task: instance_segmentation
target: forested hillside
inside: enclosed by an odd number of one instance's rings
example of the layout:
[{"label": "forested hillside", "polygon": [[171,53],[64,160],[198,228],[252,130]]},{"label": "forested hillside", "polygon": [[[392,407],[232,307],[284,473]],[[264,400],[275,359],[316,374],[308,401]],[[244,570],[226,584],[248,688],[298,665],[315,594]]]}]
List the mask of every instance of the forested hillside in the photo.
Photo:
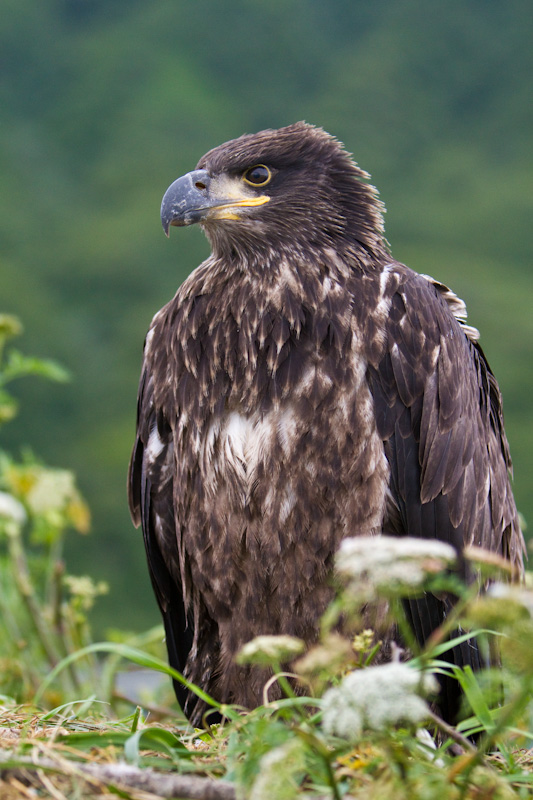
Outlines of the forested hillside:
[{"label": "forested hillside", "polygon": [[170,182],[193,167],[206,150],[240,134],[305,119],[337,135],[371,175],[387,207],[387,236],[396,258],[447,283],[468,303],[471,324],[481,328],[483,346],[504,393],[507,428],[515,465],[515,489],[520,511],[532,522],[533,381],[532,248],[533,189],[531,76],[533,72],[531,4],[526,0],[449,0],[443,4],[413,0],[272,0],[268,2],[200,0],[4,0],[0,22],[0,233],[1,311],[19,314],[25,325],[24,350],[59,360],[73,375],[69,385],[20,384],[21,416],[4,430],[0,448],[16,450],[24,443],[49,462],[74,469],[93,512],[93,536],[71,542],[71,569],[109,580],[113,592],[98,606],[101,626],[122,625],[134,628],[159,620],[147,579],[141,535],[130,526],[125,490],[127,464],[134,431],[136,396],[143,338],[152,316],[209,250],[200,230],[179,230],[166,241],[159,222],[160,199]]}]

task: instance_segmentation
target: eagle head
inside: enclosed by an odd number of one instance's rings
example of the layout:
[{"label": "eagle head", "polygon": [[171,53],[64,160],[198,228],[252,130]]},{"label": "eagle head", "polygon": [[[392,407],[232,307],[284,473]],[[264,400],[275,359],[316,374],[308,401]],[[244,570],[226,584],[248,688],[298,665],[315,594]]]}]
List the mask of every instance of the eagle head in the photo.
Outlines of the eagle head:
[{"label": "eagle head", "polygon": [[318,251],[333,247],[339,252],[348,248],[381,254],[384,248],[382,206],[375,190],[368,182],[369,175],[359,168],[338,140],[320,128],[301,122],[283,128],[245,135],[216,147],[201,158],[196,168],[172,183],[163,197],[161,211],[163,229],[167,235],[170,227],[200,223],[212,245],[214,253],[222,256],[239,253],[249,262],[251,250],[256,258],[260,252],[263,264],[270,254],[288,248],[301,252]]}]

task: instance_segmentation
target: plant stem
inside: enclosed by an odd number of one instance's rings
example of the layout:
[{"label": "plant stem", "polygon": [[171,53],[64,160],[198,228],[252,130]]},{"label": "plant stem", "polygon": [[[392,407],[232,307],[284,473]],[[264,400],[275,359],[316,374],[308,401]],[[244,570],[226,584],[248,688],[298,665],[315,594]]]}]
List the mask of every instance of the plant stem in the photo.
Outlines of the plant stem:
[{"label": "plant stem", "polygon": [[42,615],[32,587],[28,565],[21,541],[20,530],[10,532],[7,538],[9,555],[12,562],[14,583],[26,608],[42,648],[51,667],[55,667],[59,661],[61,656],[54,646],[51,633]]},{"label": "plant stem", "polygon": [[317,735],[300,727],[297,727],[292,730],[310,747],[320,756],[324,763],[328,777],[328,781],[332,790],[334,800],[342,800],[332,766],[331,762],[333,757],[333,754]]}]

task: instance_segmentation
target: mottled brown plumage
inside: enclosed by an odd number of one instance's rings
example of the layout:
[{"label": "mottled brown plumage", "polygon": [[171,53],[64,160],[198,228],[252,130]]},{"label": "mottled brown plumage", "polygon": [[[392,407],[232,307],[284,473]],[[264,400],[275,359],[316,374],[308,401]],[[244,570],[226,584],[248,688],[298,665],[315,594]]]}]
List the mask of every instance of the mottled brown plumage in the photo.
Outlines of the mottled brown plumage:
[{"label": "mottled brown plumage", "polygon": [[[382,207],[366,176],[332,136],[299,122],[289,127],[245,136],[214,149],[201,159],[196,170],[172,184],[162,203],[163,227],[201,222],[213,254],[188,277],[175,296],[154,318],[146,340],[139,396],[137,438],[130,467],[130,505],[134,522],[142,524],[152,581],[164,619],[170,663],[219,700],[252,706],[260,702],[264,675],[234,664],[237,649],[257,634],[291,633],[310,642],[317,636],[317,622],[331,596],[330,575],[334,553],[343,537],[384,532],[446,540],[460,550],[470,543],[503,554],[521,569],[523,542],[509,481],[510,460],[498,387],[477,341],[477,332],[464,323],[465,305],[443,285],[391,259],[383,234]],[[428,596],[406,606],[416,634],[422,642],[445,616],[445,601]],[[191,720],[198,724],[204,706],[178,685],[177,696]],[[479,666],[477,647],[469,643],[453,651],[454,661]],[[448,685],[442,713],[452,718],[457,699]]]}]

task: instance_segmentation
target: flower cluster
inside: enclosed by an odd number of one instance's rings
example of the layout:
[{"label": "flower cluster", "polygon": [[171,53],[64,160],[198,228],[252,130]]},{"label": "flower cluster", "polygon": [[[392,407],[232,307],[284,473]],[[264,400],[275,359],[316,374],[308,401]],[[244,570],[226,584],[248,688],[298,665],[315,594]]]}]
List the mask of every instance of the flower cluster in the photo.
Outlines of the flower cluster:
[{"label": "flower cluster", "polygon": [[405,537],[400,538],[381,535],[356,537],[343,540],[336,557],[336,566],[338,573],[348,581],[348,586],[363,597],[371,597],[377,594],[388,596],[408,594],[421,589],[429,578],[452,566],[456,560],[457,554],[452,546],[440,541]]},{"label": "flower cluster", "polygon": [[65,584],[69,590],[71,595],[75,600],[75,604],[80,607],[83,611],[88,611],[93,607],[95,599],[99,596],[108,593],[109,589],[108,585],[105,581],[94,582],[89,576],[77,576],[67,575],[64,579]]},{"label": "flower cluster", "polygon": [[46,467],[33,461],[21,464],[12,463],[5,455],[0,468],[3,482],[12,494],[13,498],[24,506],[32,522],[32,536],[34,540],[41,541],[53,540],[66,527],[70,526],[82,533],[86,533],[90,525],[90,513],[75,484],[75,477],[70,471]]},{"label": "flower cluster", "polygon": [[398,725],[416,725],[428,718],[428,707],[423,697],[438,691],[438,683],[431,673],[422,673],[403,663],[394,662],[352,672],[343,679],[339,686],[328,690],[323,697],[323,724],[326,732],[350,741],[357,741],[364,730],[382,731]]}]

